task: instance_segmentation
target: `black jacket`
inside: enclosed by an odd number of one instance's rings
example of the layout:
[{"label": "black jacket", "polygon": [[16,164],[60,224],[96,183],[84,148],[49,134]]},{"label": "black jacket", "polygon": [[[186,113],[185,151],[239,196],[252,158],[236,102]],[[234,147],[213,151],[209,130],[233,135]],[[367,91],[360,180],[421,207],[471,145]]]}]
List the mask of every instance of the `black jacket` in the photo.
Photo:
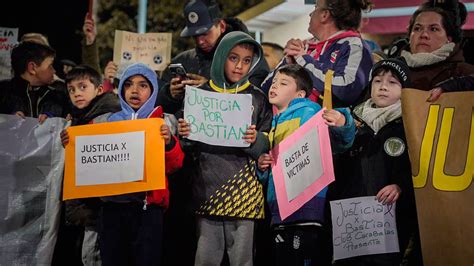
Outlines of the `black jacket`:
[{"label": "black jacket", "polygon": [[375,134],[373,130],[362,121],[358,129],[356,135],[352,148],[344,153],[335,156],[334,161],[334,166],[336,181],[330,185],[328,193],[328,199],[334,200],[366,196],[374,196],[384,187],[391,184],[397,184],[402,190],[400,197],[397,201],[396,206],[397,226],[399,238],[400,249],[401,253],[407,245],[410,236],[416,226],[416,209],[415,204],[411,170],[402,118],[397,119],[388,123]]},{"label": "black jacket", "polygon": [[[67,224],[72,224],[80,226],[92,226],[96,224],[98,214],[101,202],[99,198],[87,198],[83,199],[74,199],[65,201],[65,216]],[[72,121],[71,126],[84,125],[92,122],[94,118],[106,113],[117,112],[121,110],[118,97],[112,93],[105,93],[93,99],[87,108],[82,109],[72,108]]]},{"label": "black jacket", "polygon": [[69,100],[65,90],[59,86],[51,86],[31,87],[28,81],[25,80],[20,77],[15,77],[10,80],[6,80],[0,81],[0,91],[2,91],[2,102],[7,102],[9,106],[5,107],[5,113],[13,113],[17,111],[22,111],[27,117],[37,117],[41,114],[45,114],[51,117],[65,117],[69,110]]}]

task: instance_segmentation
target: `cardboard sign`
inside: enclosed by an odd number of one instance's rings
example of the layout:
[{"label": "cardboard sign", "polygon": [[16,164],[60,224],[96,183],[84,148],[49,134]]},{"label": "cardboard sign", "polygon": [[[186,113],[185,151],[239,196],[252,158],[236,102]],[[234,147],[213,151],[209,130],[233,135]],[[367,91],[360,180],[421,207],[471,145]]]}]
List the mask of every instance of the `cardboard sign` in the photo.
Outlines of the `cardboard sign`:
[{"label": "cardboard sign", "polygon": [[186,86],[184,102],[184,116],[187,122],[191,124],[191,133],[189,139],[194,140],[213,145],[233,147],[247,147],[251,145],[242,139],[247,129],[251,124],[252,110],[252,96],[249,94],[230,94],[207,91],[190,86]]},{"label": "cardboard sign", "polygon": [[66,148],[66,160],[63,199],[68,199],[115,195],[166,188],[165,186],[164,141],[160,134],[160,126],[164,123],[163,119],[155,118],[151,119],[145,119],[115,122],[71,127],[67,129],[70,140]]},{"label": "cardboard sign", "polygon": [[11,68],[11,54],[12,50],[18,43],[18,28],[10,28],[0,27],[0,80],[4,79],[8,79],[12,77]]},{"label": "cardboard sign", "polygon": [[368,196],[334,201],[330,201],[333,233],[333,240],[334,260],[335,260],[365,255],[399,252],[398,238],[396,225],[395,204],[389,205],[383,205],[376,200],[374,196]]},{"label": "cardboard sign", "polygon": [[156,71],[163,71],[167,67],[171,60],[171,51],[172,33],[146,33],[142,34],[117,30],[115,31],[114,52],[113,60],[119,67],[119,69],[123,69],[127,66],[133,63],[140,62],[145,64]]},{"label": "cardboard sign", "polygon": [[474,188],[473,184],[474,166],[474,91],[443,93],[436,102],[426,102],[430,92],[412,89],[402,89],[402,102],[403,118],[412,170],[423,258],[424,265],[474,265],[474,248],[469,244],[474,238],[473,222],[474,218],[474,209],[471,205],[474,200]]},{"label": "cardboard sign", "polygon": [[322,118],[322,112],[319,112],[298,129],[272,149],[271,153],[274,159],[272,168],[277,200],[282,221],[300,208],[334,180],[334,173],[328,128]]}]

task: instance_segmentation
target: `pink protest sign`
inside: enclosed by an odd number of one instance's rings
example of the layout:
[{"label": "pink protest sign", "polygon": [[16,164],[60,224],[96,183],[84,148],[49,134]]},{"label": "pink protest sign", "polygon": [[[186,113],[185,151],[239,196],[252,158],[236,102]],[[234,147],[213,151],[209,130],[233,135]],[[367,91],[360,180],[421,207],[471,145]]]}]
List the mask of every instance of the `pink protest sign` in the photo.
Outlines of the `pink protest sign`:
[{"label": "pink protest sign", "polygon": [[334,173],[328,127],[324,122],[322,116],[322,112],[319,112],[298,129],[272,149],[271,153],[274,159],[272,169],[275,188],[281,219],[285,219],[300,208],[307,202],[328,185],[335,180]]}]

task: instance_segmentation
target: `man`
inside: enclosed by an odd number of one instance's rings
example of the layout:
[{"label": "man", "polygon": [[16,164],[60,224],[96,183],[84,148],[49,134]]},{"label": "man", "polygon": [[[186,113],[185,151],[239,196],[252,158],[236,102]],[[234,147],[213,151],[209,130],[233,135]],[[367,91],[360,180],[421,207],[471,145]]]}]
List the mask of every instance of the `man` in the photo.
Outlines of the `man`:
[{"label": "man", "polygon": [[278,44],[270,42],[262,42],[261,44],[262,46],[265,58],[269,65],[271,71],[273,71],[284,56],[284,48]]},{"label": "man", "polygon": [[[182,52],[172,59],[171,63],[181,63],[188,73],[186,81],[179,78],[173,77],[168,69],[163,72],[162,81],[169,82],[161,89],[157,100],[157,104],[161,105],[166,113],[175,113],[181,109],[184,96],[184,89],[186,85],[194,86],[198,86],[207,82],[210,76],[210,70],[215,50],[223,36],[228,32],[238,30],[246,32],[247,30],[244,24],[238,25],[236,21],[229,18],[229,22],[221,17],[220,11],[218,5],[214,1],[192,0],[184,6],[184,16],[186,20],[186,26],[181,33],[180,37],[193,37],[195,41],[196,47],[192,49]],[[250,82],[255,85],[259,86],[268,73],[268,66],[265,59],[255,67],[257,68],[256,74],[250,78]]]}]

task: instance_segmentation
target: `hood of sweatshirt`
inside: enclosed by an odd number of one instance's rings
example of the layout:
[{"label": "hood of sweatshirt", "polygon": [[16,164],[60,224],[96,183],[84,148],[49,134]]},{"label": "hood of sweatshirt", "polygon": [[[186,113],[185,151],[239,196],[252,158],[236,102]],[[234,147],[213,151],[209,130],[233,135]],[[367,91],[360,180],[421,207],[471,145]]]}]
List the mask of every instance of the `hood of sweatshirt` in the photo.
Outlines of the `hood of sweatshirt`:
[{"label": "hood of sweatshirt", "polygon": [[[115,113],[109,117],[108,121],[114,121],[129,120],[147,118],[152,111],[153,111],[159,88],[157,80],[157,76],[155,72],[151,68],[146,65],[142,63],[136,63],[132,64],[125,69],[120,79],[118,90],[119,99],[122,111]],[[140,75],[146,78],[150,83],[152,87],[152,92],[150,96],[146,102],[136,111],[125,101],[124,97],[123,86],[125,81],[129,78],[136,75]]]},{"label": "hood of sweatshirt", "polygon": [[[262,57],[263,53],[261,46],[250,36],[243,32],[235,31],[227,34],[223,37],[218,46],[215,53],[211,68],[210,77],[211,79],[210,84],[213,89],[220,92],[225,91],[231,93],[241,91],[247,88],[250,84],[248,80],[249,77],[255,69],[255,67]],[[232,48],[238,44],[242,44],[243,43],[248,43],[254,45],[254,53],[251,66],[247,74],[242,77],[242,79],[232,84],[227,81],[224,70],[226,60]]]}]

